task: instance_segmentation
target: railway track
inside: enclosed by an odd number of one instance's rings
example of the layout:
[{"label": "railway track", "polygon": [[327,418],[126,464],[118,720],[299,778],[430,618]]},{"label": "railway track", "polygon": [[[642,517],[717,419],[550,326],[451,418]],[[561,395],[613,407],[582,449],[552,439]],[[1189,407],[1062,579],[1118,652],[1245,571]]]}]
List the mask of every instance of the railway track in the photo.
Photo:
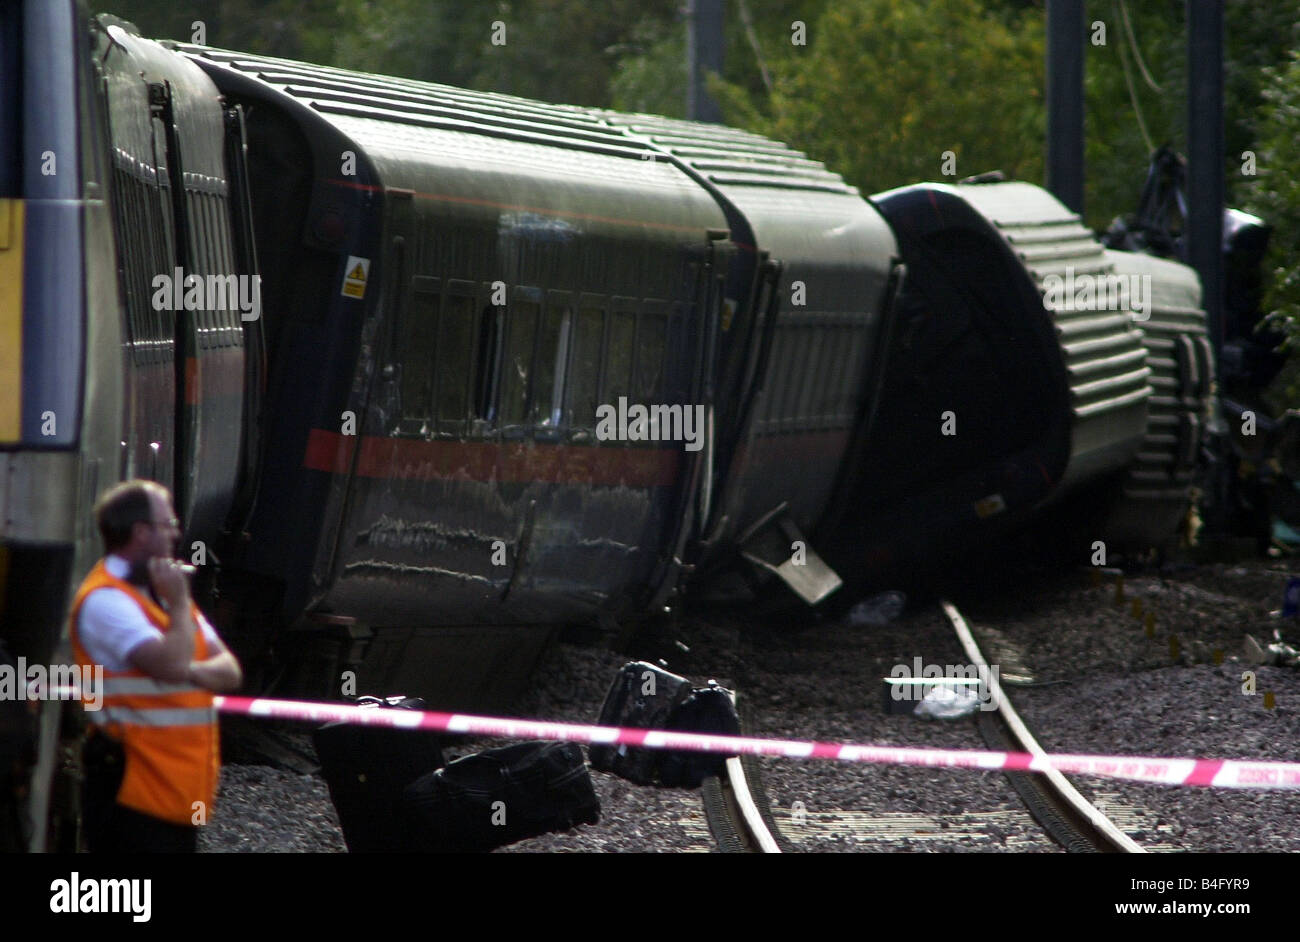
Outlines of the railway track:
[{"label": "railway track", "polygon": [[[1041,773],[1010,772],[1006,776],[1035,822],[1067,852],[1146,853],[1145,849],[1126,834],[1114,821],[1080,794],[1063,774],[1053,770]],[[799,849],[783,835],[764,792],[758,763],[752,756],[727,760],[725,774],[706,780],[702,788],[703,808],[716,844],[724,852],[778,853]],[[989,681],[996,711],[981,712],[976,724],[989,749],[1040,755],[1045,753],[1009,700],[964,618],[955,606],[945,600],[940,605],[968,659]],[[961,823],[938,820],[923,814],[887,815],[882,819],[839,810],[820,812],[820,817],[842,831],[895,841],[924,840],[933,833],[943,831],[954,825],[976,831],[982,828],[997,830],[997,824],[978,814],[964,815]]]},{"label": "railway track", "polygon": [[[752,756],[734,757],[726,759],[724,774],[707,778],[701,786],[701,798],[710,830],[720,851],[738,853],[782,853],[791,849],[789,843],[784,840],[773,817],[756,760]],[[750,734],[750,724],[742,712],[742,734]]]},{"label": "railway track", "polygon": [[[1071,852],[1145,853],[1144,849],[1129,837],[1101,811],[1085,799],[1059,770],[1032,773],[1008,773],[1008,778],[1034,817],[1057,842]],[[981,712],[979,722],[980,730],[990,748],[1028,753],[1037,756],[1046,754],[1005,695],[997,676],[988,670],[989,665],[964,618],[953,604],[943,600],[941,606],[971,663],[989,680],[990,694],[997,706],[996,712]]]}]

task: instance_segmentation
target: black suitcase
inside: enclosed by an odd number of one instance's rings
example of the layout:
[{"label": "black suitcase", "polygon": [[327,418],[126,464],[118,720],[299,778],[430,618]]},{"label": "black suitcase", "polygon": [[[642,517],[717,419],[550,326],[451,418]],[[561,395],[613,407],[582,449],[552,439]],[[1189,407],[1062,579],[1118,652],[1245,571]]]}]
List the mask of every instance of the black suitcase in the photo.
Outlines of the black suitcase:
[{"label": "black suitcase", "polygon": [[[608,691],[598,719],[598,725],[638,728],[662,729],[675,708],[691,694],[691,685],[686,679],[646,662],[630,662],[622,667]],[[611,772],[638,784],[652,784],[660,757],[652,750],[628,746],[592,745],[589,750],[592,767],[600,771]]]},{"label": "black suitcase", "polygon": [[[439,735],[424,731],[362,726],[335,721],[313,731],[313,741],[332,800],[337,811],[349,851],[355,853],[411,850],[412,826],[402,801],[403,789],[415,779],[444,765]],[[361,697],[356,703],[378,709],[387,708],[423,710],[426,703],[422,699],[393,697],[382,701],[372,697]]]},{"label": "black suitcase", "polygon": [[[706,688],[697,688],[675,709],[665,725],[666,729],[684,732],[740,736],[740,723],[731,692],[711,681]],[[699,786],[707,776],[723,774],[727,756],[719,754],[673,750],[661,752],[659,767],[660,782],[665,786],[694,788]]]},{"label": "black suitcase", "polygon": [[405,801],[411,813],[419,850],[449,852],[483,851],[541,834],[599,820],[600,807],[580,748],[576,743],[526,742],[469,755],[416,780],[405,790]]}]

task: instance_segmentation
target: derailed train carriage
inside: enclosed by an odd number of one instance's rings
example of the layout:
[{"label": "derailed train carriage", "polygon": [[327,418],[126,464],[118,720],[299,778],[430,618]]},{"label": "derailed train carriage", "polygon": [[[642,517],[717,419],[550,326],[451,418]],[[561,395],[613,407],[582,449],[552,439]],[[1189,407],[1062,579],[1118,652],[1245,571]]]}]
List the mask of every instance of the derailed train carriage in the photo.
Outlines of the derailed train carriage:
[{"label": "derailed train carriage", "polygon": [[1209,431],[1214,373],[1198,279],[1187,266],[1145,255],[1105,250],[1078,218],[1044,190],[1026,183],[977,181],[958,185],[918,184],[871,197],[896,233],[908,272],[871,431],[861,461],[851,468],[853,501],[825,541],[832,560],[881,582],[901,579],[981,546],[1047,508],[1070,505],[1080,537],[1115,548],[1162,547],[1174,537],[1191,501],[1195,472]]},{"label": "derailed train carriage", "polygon": [[[441,691],[460,703],[481,704],[505,676],[527,670],[553,624],[661,607],[677,593],[687,565],[776,506],[810,528],[829,499],[860,416],[891,285],[894,244],[886,223],[839,178],[786,148],[744,133],[616,116],[194,47],[180,47],[247,116],[255,227],[259,253],[270,376],[261,435],[270,442],[244,544],[222,561],[227,586],[246,577],[284,586],[278,613],[328,631],[336,620],[357,618],[373,636],[361,672],[375,684]],[[696,441],[601,440],[597,410],[621,402],[678,406],[704,419]],[[787,378],[780,399],[757,401],[771,371],[797,362],[822,378],[814,385]],[[791,280],[806,284],[806,309],[788,301]],[[794,477],[781,470],[810,453],[817,458]],[[366,271],[365,287],[349,295],[357,265]]]},{"label": "derailed train carriage", "polygon": [[[732,129],[536,102],[180,44],[155,44],[115,18],[83,19],[75,2],[25,2],[0,23],[0,146],[7,147],[0,187],[0,267],[21,274],[22,295],[0,294],[0,321],[23,354],[6,399],[3,641],[12,656],[54,657],[67,598],[100,549],[88,512],[97,490],[126,476],[151,476],[174,487],[211,611],[248,666],[293,670],[327,694],[350,666],[363,686],[424,694],[442,707],[484,708],[530,669],[554,625],[657,613],[689,589],[745,596],[751,584],[775,577],[814,604],[845,580],[865,584],[1023,523],[1050,502],[1105,493],[1113,531],[1128,539],[1161,539],[1184,503],[1210,389],[1195,279],[1180,266],[1108,252],[1048,194],[1025,184],[917,186],[867,200],[820,164],[778,143]],[[1081,272],[1139,269],[1161,285],[1148,318],[1043,304],[1045,280],[1066,264]],[[260,310],[173,310],[155,304],[154,277],[180,269],[192,275],[260,278]],[[624,401],[700,420],[642,428],[609,438],[597,417]],[[1164,501],[1165,520],[1131,509],[1144,500]],[[53,148],[61,173],[42,176],[39,157]],[[39,435],[45,412],[58,415],[58,436]],[[36,779],[52,765],[46,735]]]}]

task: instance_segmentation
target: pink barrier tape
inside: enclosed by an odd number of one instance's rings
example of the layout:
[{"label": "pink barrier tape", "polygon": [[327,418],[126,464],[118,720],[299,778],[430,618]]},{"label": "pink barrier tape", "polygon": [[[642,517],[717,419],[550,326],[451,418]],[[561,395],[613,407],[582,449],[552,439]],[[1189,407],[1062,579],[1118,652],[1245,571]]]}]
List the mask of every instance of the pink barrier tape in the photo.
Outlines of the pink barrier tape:
[{"label": "pink barrier tape", "polygon": [[724,736],[457,714],[363,707],[341,704],[225,696],[217,696],[214,703],[221,712],[319,723],[339,721],[363,725],[436,731],[479,736],[584,742],[589,744],[638,746],[654,749],[675,749],[731,755],[746,754],[795,758],[820,758],[854,762],[995,770],[1060,771],[1160,784],[1262,789],[1300,789],[1300,763],[1130,756],[1064,755],[1033,756],[1023,753],[880,746]]}]

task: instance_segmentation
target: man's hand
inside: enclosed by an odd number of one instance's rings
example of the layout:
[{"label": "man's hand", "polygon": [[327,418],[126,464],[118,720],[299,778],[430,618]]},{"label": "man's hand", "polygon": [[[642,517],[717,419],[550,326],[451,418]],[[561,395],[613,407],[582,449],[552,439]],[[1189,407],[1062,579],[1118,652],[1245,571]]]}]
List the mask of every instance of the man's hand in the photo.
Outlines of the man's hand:
[{"label": "man's hand", "polygon": [[182,563],[177,560],[153,557],[148,564],[150,578],[156,593],[169,607],[170,628],[162,639],[144,642],[133,650],[130,657],[133,666],[158,680],[175,683],[183,683],[189,680],[190,666],[194,654],[196,623],[192,614],[188,580]]},{"label": "man's hand", "polygon": [[166,603],[169,609],[173,612],[183,607],[187,607],[190,600],[189,585],[185,566],[178,560],[156,556],[148,561],[148,571],[152,585],[159,598]]}]

